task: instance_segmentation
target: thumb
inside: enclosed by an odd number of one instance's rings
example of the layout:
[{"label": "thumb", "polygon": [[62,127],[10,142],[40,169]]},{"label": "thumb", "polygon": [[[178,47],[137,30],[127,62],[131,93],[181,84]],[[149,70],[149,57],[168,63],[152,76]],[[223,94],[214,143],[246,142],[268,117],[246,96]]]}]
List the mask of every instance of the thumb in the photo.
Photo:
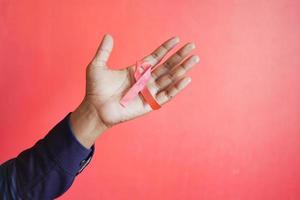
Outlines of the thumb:
[{"label": "thumb", "polygon": [[113,39],[111,35],[107,34],[103,36],[103,38],[100,45],[97,50],[95,57],[93,59],[92,63],[93,65],[105,68],[107,66],[106,64],[108,60],[110,55],[113,48]]}]

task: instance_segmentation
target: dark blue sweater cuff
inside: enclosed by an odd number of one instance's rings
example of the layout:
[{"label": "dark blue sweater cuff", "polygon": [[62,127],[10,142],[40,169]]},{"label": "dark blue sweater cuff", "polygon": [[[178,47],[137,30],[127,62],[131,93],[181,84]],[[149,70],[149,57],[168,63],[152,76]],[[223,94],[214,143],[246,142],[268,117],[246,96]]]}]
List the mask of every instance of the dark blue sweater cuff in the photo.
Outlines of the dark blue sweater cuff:
[{"label": "dark blue sweater cuff", "polygon": [[93,155],[94,151],[94,146],[90,149],[85,148],[81,143],[77,140],[72,132],[69,121],[71,112],[66,117],[55,126],[45,138],[45,144],[47,147],[51,156],[57,164],[61,169],[74,176],[80,173],[87,165],[90,161]]}]

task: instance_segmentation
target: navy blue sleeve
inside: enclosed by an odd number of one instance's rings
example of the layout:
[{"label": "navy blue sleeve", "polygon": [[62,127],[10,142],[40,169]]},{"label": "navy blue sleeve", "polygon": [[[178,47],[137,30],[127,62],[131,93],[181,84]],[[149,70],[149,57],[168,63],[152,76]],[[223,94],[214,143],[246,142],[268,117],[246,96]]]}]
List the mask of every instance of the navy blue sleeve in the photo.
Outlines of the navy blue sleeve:
[{"label": "navy blue sleeve", "polygon": [[6,162],[0,166],[0,199],[20,199],[43,200],[51,200],[63,194],[72,184],[76,175],[82,171],[90,161],[94,152],[94,145],[91,149],[87,149],[79,143],[73,134],[69,123],[70,113],[46,135],[46,137],[38,141],[33,147],[22,152],[17,157]]}]

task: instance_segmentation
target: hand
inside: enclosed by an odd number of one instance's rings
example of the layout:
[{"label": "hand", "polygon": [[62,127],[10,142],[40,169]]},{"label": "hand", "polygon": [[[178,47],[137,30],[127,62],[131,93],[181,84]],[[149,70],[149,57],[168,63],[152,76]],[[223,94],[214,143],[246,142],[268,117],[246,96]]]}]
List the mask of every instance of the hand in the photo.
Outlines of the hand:
[{"label": "hand", "polygon": [[[86,100],[93,104],[97,110],[100,120],[108,127],[109,127],[118,123],[132,119],[151,111],[150,107],[139,95],[134,101],[130,102],[128,106],[124,107],[120,104],[120,100],[127,90],[131,87],[134,82],[132,76],[135,66],[133,65],[121,70],[112,70],[106,65],[113,48],[113,39],[110,35],[106,35],[101,44],[95,57],[89,65],[87,69],[87,75]],[[198,56],[193,56],[189,58],[181,65],[175,69],[178,64],[185,59],[190,52],[196,46],[192,43],[189,43],[171,57],[163,64],[162,64],[154,71],[150,81],[147,86],[152,94],[161,105],[167,102],[186,86],[190,83],[191,78],[185,76],[187,71],[193,67],[199,60]],[[164,43],[150,55],[145,57],[143,60],[150,62],[154,67],[173,47],[179,42],[179,38],[175,37],[168,40]]]},{"label": "hand", "polygon": [[[129,88],[134,84],[133,75],[135,69],[135,65],[130,66],[121,70],[112,70],[106,65],[113,48],[113,38],[109,35],[105,35],[99,47],[95,56],[87,68],[86,75],[86,94],[84,99],[80,106],[71,114],[71,122],[78,121],[74,119],[77,109],[77,118],[84,119],[81,115],[85,112],[82,110],[88,110],[98,122],[97,126],[100,132],[116,124],[135,118],[151,111],[151,107],[139,96],[134,99],[128,106],[124,107],[120,104],[120,100]],[[188,57],[189,53],[195,48],[195,43],[188,43],[171,56],[163,63],[158,66],[157,65],[166,55],[172,49],[179,43],[179,37],[173,37],[165,42],[153,52],[142,60],[149,62],[152,66],[156,66],[155,69],[152,73],[152,77],[147,86],[151,93],[156,99],[159,104],[163,105],[174,97],[190,83],[191,79],[185,75],[195,64],[199,62],[199,57],[194,55]],[[87,132],[82,128],[76,128],[80,131]],[[95,123],[93,132],[97,131]]]}]

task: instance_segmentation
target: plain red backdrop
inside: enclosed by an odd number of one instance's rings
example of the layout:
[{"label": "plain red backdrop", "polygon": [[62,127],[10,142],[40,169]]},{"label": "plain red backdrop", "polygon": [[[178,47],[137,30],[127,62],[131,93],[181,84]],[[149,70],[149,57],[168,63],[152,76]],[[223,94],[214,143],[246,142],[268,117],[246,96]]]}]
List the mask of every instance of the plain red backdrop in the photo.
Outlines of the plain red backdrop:
[{"label": "plain red backdrop", "polygon": [[54,125],[79,104],[84,95],[85,79],[85,67],[94,54],[103,34],[110,33],[115,37],[115,48],[109,63],[112,68],[120,68],[130,65],[150,52],[167,38],[176,35],[180,36],[183,42],[195,41],[198,47],[194,53],[200,54],[201,63],[190,73],[193,79],[191,86],[170,103],[158,111],[136,120],[115,127],[105,133],[96,143],[96,153],[91,163],[75,181],[71,189],[59,199],[70,200],[80,199],[95,200],[125,200],[129,199],[162,200],[293,200],[300,199],[300,81],[300,1],[271,0],[225,0],[205,0],[165,1],[159,0],[61,1],[57,0],[33,1],[0,0],[0,86],[1,96],[0,103],[1,117],[0,163],[19,154],[19,152],[31,146],[48,132]]}]

